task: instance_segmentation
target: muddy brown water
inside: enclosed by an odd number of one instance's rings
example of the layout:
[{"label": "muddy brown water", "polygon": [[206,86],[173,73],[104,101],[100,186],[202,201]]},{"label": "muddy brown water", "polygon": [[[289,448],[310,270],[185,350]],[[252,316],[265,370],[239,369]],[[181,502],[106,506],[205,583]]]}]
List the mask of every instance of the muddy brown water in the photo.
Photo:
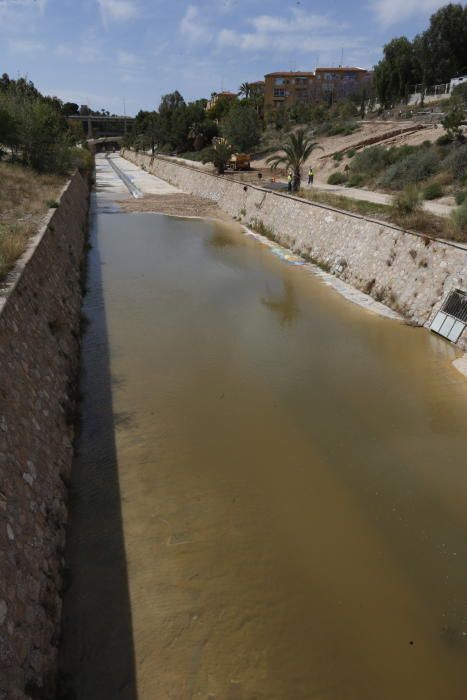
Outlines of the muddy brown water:
[{"label": "muddy brown water", "polygon": [[450,365],[456,354],[451,346],[423,330],[379,318],[346,301],[307,272],[277,259],[270,250],[228,225],[147,214],[115,214],[99,211],[94,220],[86,308],[89,324],[84,340],[82,427],[72,481],[72,509],[67,558],[71,578],[65,598],[62,655],[63,682],[81,700],[463,700],[467,694],[467,383]]}]

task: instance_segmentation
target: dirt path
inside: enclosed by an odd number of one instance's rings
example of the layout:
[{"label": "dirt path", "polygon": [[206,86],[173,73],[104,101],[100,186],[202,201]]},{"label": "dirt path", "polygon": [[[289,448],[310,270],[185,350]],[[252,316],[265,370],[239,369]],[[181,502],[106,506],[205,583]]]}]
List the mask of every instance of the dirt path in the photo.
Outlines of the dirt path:
[{"label": "dirt path", "polygon": [[[313,188],[320,191],[327,192],[355,200],[371,202],[377,204],[390,205],[393,199],[393,195],[387,194],[381,192],[355,188],[351,188],[315,182]],[[423,209],[437,216],[444,217],[449,217],[454,207],[450,205],[426,200],[423,204]],[[309,188],[305,184],[304,188]]]}]

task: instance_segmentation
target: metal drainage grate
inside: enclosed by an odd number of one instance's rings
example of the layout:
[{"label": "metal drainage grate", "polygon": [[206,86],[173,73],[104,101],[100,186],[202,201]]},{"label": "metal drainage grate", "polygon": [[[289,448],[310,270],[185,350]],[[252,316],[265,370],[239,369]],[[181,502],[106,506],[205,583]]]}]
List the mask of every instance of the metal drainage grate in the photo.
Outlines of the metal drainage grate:
[{"label": "metal drainage grate", "polygon": [[430,327],[432,331],[446,338],[452,342],[457,343],[467,325],[467,293],[460,290],[455,290],[449,294],[441,309],[436,315]]}]

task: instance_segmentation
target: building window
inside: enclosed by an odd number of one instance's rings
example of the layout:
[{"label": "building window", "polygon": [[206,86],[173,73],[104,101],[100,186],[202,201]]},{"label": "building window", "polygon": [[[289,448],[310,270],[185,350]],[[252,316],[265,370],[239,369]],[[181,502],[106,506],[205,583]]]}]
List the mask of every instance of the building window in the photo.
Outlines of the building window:
[{"label": "building window", "polygon": [[275,84],[278,85],[284,85],[286,81],[285,80],[284,78],[276,78],[275,80]]},{"label": "building window", "polygon": [[274,88],[274,97],[285,97],[285,89],[283,88]]}]

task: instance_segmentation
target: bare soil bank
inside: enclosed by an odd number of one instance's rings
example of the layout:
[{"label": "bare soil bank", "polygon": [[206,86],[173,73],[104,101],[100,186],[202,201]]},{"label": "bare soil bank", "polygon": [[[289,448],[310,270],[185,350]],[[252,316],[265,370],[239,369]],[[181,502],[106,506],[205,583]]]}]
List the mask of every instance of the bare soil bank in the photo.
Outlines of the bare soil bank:
[{"label": "bare soil bank", "polygon": [[136,212],[157,213],[175,216],[214,218],[226,222],[233,222],[232,218],[221,209],[216,203],[211,200],[201,197],[183,193],[178,194],[152,195],[146,195],[140,199],[135,199],[119,202],[120,207],[126,212],[131,213]]}]

